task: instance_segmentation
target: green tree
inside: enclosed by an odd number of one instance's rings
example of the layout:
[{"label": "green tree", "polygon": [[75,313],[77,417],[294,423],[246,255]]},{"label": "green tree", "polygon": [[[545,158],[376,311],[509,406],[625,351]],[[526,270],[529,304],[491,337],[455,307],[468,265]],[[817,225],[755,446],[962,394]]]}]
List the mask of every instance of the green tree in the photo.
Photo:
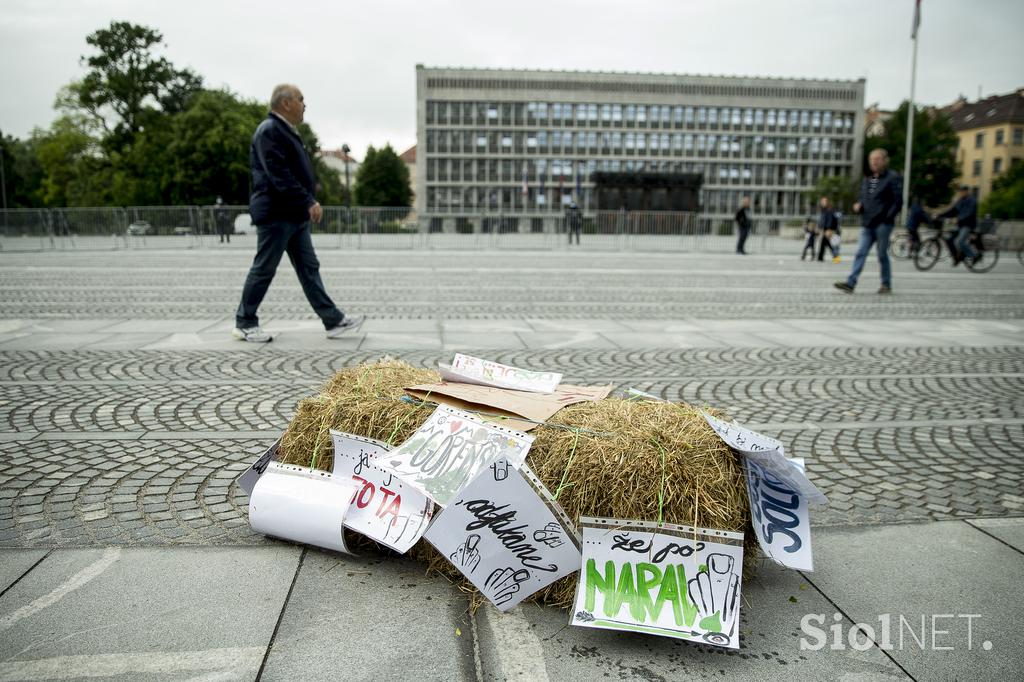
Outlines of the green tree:
[{"label": "green tree", "polygon": [[[948,203],[958,172],[955,158],[958,142],[958,138],[946,114],[934,108],[915,108],[913,152],[911,166],[910,194],[920,197],[925,206],[936,206]],[[877,137],[871,135],[865,139],[863,169],[868,172],[867,157],[871,150],[879,147],[887,150],[890,158],[890,169],[900,173],[904,171],[906,148],[906,133],[909,105],[904,101],[886,124],[885,135]]]},{"label": "green tree", "polygon": [[1000,176],[993,182],[992,190],[982,203],[981,214],[989,213],[995,218],[1006,220],[1024,219],[1024,163],[1018,162]]},{"label": "green tree", "polygon": [[99,140],[89,133],[89,124],[80,117],[66,115],[57,119],[48,130],[36,129],[32,135],[32,140],[43,175],[40,191],[40,199],[45,206],[106,205],[112,201],[111,191],[113,174],[109,160],[103,155]]},{"label": "green tree", "polygon": [[320,154],[320,146],[318,138],[308,123],[304,122],[297,127],[304,146],[312,161],[318,185],[316,195],[319,202],[323,205],[342,205],[346,203],[346,190],[341,181],[339,173],[324,162]]},{"label": "green tree", "polygon": [[409,184],[408,168],[389,144],[379,150],[369,145],[365,158],[356,174],[354,192],[355,203],[362,206],[380,206],[407,207],[411,205],[412,194]]},{"label": "green tree", "polygon": [[856,200],[859,187],[859,182],[847,176],[828,176],[820,178],[813,189],[805,192],[805,198],[816,207],[821,197],[826,196],[830,198],[835,209],[845,212],[852,212],[852,205]]},{"label": "green tree", "polygon": [[21,140],[12,136],[0,136],[0,161],[3,165],[4,191],[8,208],[28,208],[40,206],[42,202],[42,192],[43,170],[39,163],[36,149],[33,140]]}]

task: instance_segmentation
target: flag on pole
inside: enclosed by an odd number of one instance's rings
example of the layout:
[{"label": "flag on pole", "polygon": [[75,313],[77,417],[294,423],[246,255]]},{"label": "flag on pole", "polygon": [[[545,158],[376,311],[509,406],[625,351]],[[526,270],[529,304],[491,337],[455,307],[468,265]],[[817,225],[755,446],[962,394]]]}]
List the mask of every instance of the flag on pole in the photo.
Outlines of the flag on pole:
[{"label": "flag on pole", "polygon": [[528,195],[528,174],[525,163],[524,166],[522,180],[521,194],[524,196]]},{"label": "flag on pole", "polygon": [[920,9],[921,5],[921,0],[915,0],[915,6],[913,24],[911,38],[916,39],[921,17]]}]

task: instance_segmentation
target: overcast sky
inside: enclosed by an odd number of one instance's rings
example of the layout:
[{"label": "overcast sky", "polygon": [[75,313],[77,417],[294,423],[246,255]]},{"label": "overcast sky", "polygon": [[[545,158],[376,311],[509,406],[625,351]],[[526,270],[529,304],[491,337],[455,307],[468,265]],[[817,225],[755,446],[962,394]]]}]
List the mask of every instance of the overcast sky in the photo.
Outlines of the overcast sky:
[{"label": "overcast sky", "polygon": [[[348,142],[360,159],[367,145],[390,142],[399,153],[415,142],[415,65],[599,70],[867,80],[866,102],[894,108],[909,92],[913,0],[518,0],[509,3],[480,0],[435,0],[355,2],[332,0],[130,0],[0,0],[0,131],[22,137],[54,120],[53,100],[58,88],[84,74],[78,58],[88,51],[83,37],[117,19],[157,27],[165,36],[164,54],[177,66],[194,68],[209,84],[266,102],[274,83],[293,80],[303,88],[308,105],[307,118],[327,149]],[[918,101],[940,105],[963,95],[1006,93],[1024,85],[1024,0],[923,0],[918,76]]]}]

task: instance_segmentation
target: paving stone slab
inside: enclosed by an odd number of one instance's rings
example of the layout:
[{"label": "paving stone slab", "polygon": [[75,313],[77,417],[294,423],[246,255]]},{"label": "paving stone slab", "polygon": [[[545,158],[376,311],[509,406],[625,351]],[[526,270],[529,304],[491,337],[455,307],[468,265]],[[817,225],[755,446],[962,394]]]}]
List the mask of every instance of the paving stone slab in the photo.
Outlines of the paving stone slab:
[{"label": "paving stone slab", "polygon": [[300,550],[291,545],[275,544],[267,547],[239,549],[195,548],[57,550],[0,599],[0,679],[62,679],[124,676],[140,680],[206,676],[210,679],[255,679],[298,565]]},{"label": "paving stone slab", "polygon": [[766,679],[851,679],[890,680],[907,679],[903,672],[877,648],[860,651],[801,651],[800,621],[805,613],[832,608],[826,600],[797,573],[766,564],[759,572],[759,578],[743,582],[740,649],[735,651],[655,636],[568,626],[569,614],[564,610],[525,604],[504,615],[488,605],[476,612],[483,680],[553,680],[639,679],[657,681],[692,679],[732,679],[762,681]]},{"label": "paving stone slab", "polygon": [[46,556],[47,550],[25,549],[0,549],[0,592],[4,592],[14,583],[18,580],[41,559]]},{"label": "paving stone slab", "polygon": [[425,565],[400,557],[352,557],[310,549],[304,559],[263,674],[263,680],[392,680],[396,679],[475,680],[472,633],[466,595],[438,577],[425,577]]},{"label": "paving stone slab", "polygon": [[[889,614],[890,654],[914,679],[1017,679],[1024,662],[1024,634],[1019,626],[1024,618],[1024,601],[1018,598],[1020,576],[1024,574],[1024,555],[964,522],[942,522],[845,529],[819,529],[814,536],[815,572],[806,577],[852,620],[873,627],[876,642],[882,643],[883,614]],[[829,629],[835,608],[824,608],[815,612],[824,615],[823,631]]]},{"label": "paving stone slab", "polygon": [[1012,518],[988,518],[970,519],[968,523],[1001,540],[1024,554],[1024,518],[1018,517]]}]

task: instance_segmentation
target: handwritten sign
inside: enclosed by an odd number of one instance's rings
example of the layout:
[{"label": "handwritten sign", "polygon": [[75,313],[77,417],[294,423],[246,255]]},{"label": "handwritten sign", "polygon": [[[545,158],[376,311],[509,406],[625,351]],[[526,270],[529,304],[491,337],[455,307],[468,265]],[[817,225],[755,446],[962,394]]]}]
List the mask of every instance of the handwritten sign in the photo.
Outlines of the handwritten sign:
[{"label": "handwritten sign", "polygon": [[425,534],[426,539],[443,554],[500,610],[505,611],[554,581],[579,569],[581,556],[574,526],[525,464],[519,469],[503,458],[481,471],[437,517]]},{"label": "handwritten sign", "polygon": [[256,483],[250,496],[249,509],[250,526],[262,534],[348,553],[343,536],[343,524],[356,486],[349,481],[333,477],[330,473],[299,466],[270,462]]},{"label": "handwritten sign", "polygon": [[632,521],[584,517],[581,521],[583,544],[582,571],[579,579],[571,623],[577,626],[630,631],[677,638],[735,649],[739,647],[738,627],[741,598],[741,580],[743,557],[742,534],[714,530]]},{"label": "handwritten sign", "polygon": [[[809,512],[807,500],[801,495],[754,460],[747,459],[745,466],[752,525],[763,553],[781,565],[798,570],[813,571],[813,558],[811,546]],[[793,464],[802,470],[805,465],[803,459],[792,459]]]},{"label": "handwritten sign", "polygon": [[702,412],[706,421],[728,446],[743,455],[749,461],[755,461],[781,481],[804,497],[811,505],[827,505],[827,498],[807,477],[802,469],[793,464],[792,460],[786,458],[783,444],[777,440],[746,428],[734,422],[730,424],[719,419],[706,412]]},{"label": "handwritten sign", "polygon": [[552,393],[562,379],[562,373],[532,371],[514,367],[462,354],[456,354],[451,365],[438,364],[442,380],[456,382],[476,384],[523,391],[542,393]]},{"label": "handwritten sign", "polygon": [[350,508],[345,520],[345,526],[401,553],[405,552],[419,540],[430,521],[434,506],[429,499],[379,466],[378,459],[389,451],[387,443],[332,430],[331,435],[334,447],[333,475],[340,479],[350,479],[355,486]]},{"label": "handwritten sign", "polygon": [[443,507],[447,505],[465,485],[483,469],[498,459],[505,458],[516,467],[522,465],[533,440],[532,436],[484,422],[472,414],[440,404],[427,420],[410,438],[378,460],[380,466]]},{"label": "handwritten sign", "polygon": [[278,439],[275,443],[268,448],[237,480],[237,484],[247,495],[251,496],[254,487],[271,462],[276,460],[278,451],[282,440]]}]

